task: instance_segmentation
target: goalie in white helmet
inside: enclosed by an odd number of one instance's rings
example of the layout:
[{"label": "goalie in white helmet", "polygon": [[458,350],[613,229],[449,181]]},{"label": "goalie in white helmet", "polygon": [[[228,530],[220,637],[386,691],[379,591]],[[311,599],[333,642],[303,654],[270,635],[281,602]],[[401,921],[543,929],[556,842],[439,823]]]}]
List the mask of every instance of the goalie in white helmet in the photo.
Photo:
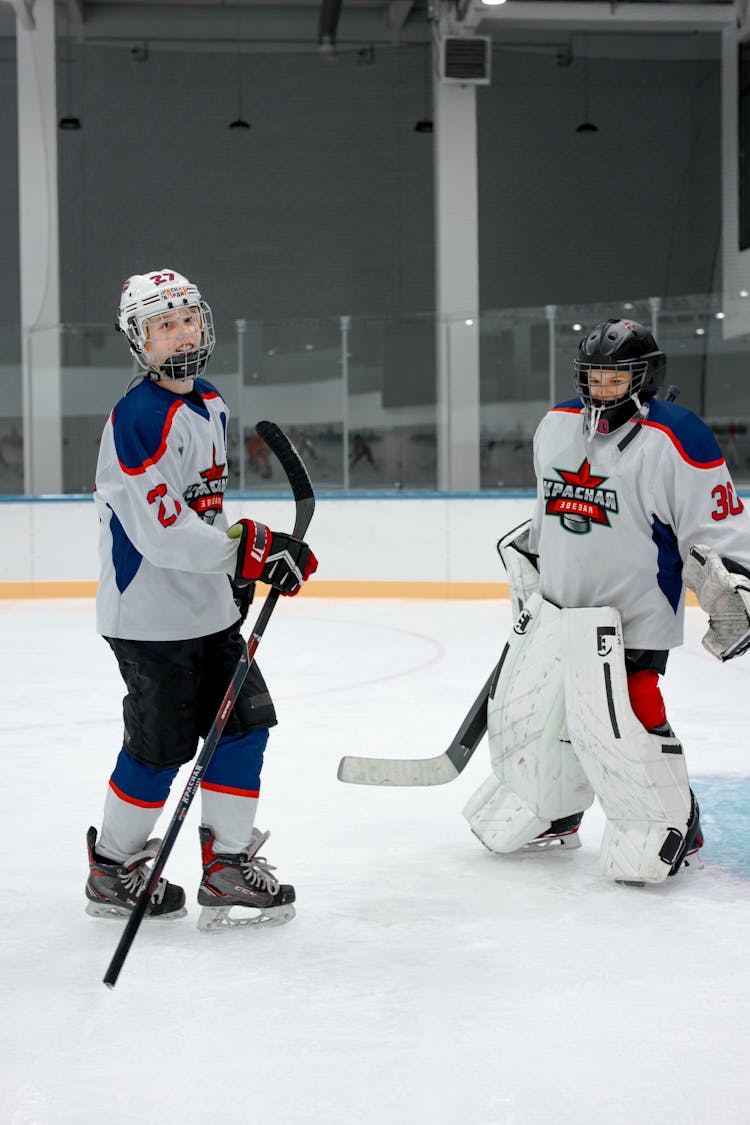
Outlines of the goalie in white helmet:
[{"label": "goalie in white helmet", "polygon": [[[95,916],[124,916],[131,911],[149,875],[145,864],[159,843],[149,839],[179,767],[191,760],[210,727],[246,646],[239,630],[256,580],[270,584],[284,594],[295,594],[318,566],[305,542],[244,518],[229,531],[222,504],[228,480],[227,434],[229,410],[219,391],[202,376],[215,344],[212,313],[194,283],[167,268],[128,278],[122,289],[116,325],[125,335],[143,373],[114,407],[102,432],[94,497],[99,517],[100,576],[97,597],[97,627],[115,654],[125,686],[123,742],[108,786],[101,829],[88,831],[89,878],[86,884],[87,912]],[[253,661],[202,781],[200,928],[211,929],[238,921],[280,924],[294,916],[294,887],[280,884],[259,851],[267,836],[254,827],[264,755],[271,727],[277,724],[273,702],[257,663]],[[161,879],[147,910],[152,917],[178,917],[185,913],[183,889]],[[242,909],[239,920],[229,914],[234,906]]]}]

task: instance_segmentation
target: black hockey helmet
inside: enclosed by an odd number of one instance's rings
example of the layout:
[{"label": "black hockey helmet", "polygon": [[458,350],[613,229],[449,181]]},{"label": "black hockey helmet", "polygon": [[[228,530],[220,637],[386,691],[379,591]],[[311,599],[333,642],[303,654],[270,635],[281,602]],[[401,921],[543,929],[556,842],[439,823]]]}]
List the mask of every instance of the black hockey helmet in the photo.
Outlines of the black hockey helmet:
[{"label": "black hockey helmet", "polygon": [[[663,383],[666,370],[666,358],[649,330],[639,323],[630,320],[610,319],[595,327],[580,340],[574,365],[575,371],[574,382],[585,407],[587,428],[591,437],[597,433],[609,433],[619,428],[639,411],[643,404],[655,396]],[[598,395],[595,399],[591,392],[589,374],[592,369],[616,370],[629,373],[629,382],[620,396],[606,404]]]}]

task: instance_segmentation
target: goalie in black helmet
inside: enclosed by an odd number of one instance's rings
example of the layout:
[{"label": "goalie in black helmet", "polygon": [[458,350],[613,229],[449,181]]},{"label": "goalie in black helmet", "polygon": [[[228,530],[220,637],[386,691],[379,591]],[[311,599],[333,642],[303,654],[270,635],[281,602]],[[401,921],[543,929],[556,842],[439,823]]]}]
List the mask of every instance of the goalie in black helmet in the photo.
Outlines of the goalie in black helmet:
[{"label": "goalie in black helmet", "polygon": [[669,724],[659,684],[671,649],[682,643],[686,584],[695,591],[711,622],[703,644],[720,660],[730,659],[750,646],[750,522],[713,433],[693,412],[657,395],[665,378],[666,358],[650,331],[636,321],[612,318],[592,328],[581,338],[573,364],[577,396],[550,409],[533,439],[537,495],[532,521],[508,534],[498,545],[509,576],[516,610],[525,609],[510,639],[487,714],[493,773],[463,810],[475,834],[493,851],[506,852],[558,842],[575,845],[582,812],[598,797],[608,819],[599,860],[605,876],[623,883],[657,883],[677,873],[702,844],[698,807],[689,785],[682,748]]},{"label": "goalie in black helmet", "polygon": [[610,433],[620,428],[638,413],[646,410],[648,402],[657,394],[663,383],[666,367],[666,358],[649,331],[637,322],[609,319],[582,338],[574,364],[576,385],[585,408],[585,425],[589,436]]}]

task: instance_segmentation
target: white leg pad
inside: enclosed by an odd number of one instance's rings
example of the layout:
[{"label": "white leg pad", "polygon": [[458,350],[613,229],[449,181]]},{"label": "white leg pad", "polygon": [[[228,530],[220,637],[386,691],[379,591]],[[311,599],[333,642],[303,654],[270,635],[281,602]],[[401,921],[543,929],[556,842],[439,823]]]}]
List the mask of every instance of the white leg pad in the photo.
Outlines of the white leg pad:
[{"label": "white leg pad", "polygon": [[599,799],[608,821],[600,854],[601,872],[614,881],[657,883],[666,878],[670,870],[669,855],[680,833],[683,839],[690,819],[691,799],[688,778],[681,745],[676,738],[649,734],[634,714],[629,700],[620,615],[614,608],[561,610],[561,636],[568,729],[577,757]]},{"label": "white leg pad", "polygon": [[536,592],[531,594],[510,636],[498,679],[488,703],[488,733],[493,774],[472,797],[462,811],[474,832],[491,850],[503,853],[515,851],[546,830],[552,820],[586,810],[594,800],[593,791],[567,739],[560,647],[560,611]]},{"label": "white leg pad", "polygon": [[550,820],[538,816],[502,781],[493,775],[487,778],[465,805],[463,813],[472,830],[486,847],[497,853],[511,853],[521,848],[549,827]]}]

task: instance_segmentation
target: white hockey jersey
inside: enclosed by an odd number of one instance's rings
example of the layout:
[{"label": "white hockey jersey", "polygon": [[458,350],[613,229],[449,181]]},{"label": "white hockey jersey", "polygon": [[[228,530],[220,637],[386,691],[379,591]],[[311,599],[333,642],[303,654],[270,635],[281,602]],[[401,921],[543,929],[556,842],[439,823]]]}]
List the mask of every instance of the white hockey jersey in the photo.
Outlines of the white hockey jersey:
[{"label": "white hockey jersey", "polygon": [[542,594],[561,608],[615,606],[621,614],[626,648],[666,650],[682,644],[685,593],[682,581],[682,562],[691,544],[702,543],[750,568],[750,521],[731,479],[724,457],[711,430],[693,412],[669,402],[653,398],[646,412],[613,433],[589,438],[584,434],[582,401],[576,398],[551,409],[539,425],[533,443],[538,496],[530,536],[530,549],[538,554]]},{"label": "white hockey jersey", "polygon": [[216,388],[201,378],[193,384],[203,405],[175,394],[146,377],[117,402],[103,430],[97,467],[94,498],[99,517],[100,578],[97,599],[97,630],[106,637],[146,640],[177,640],[212,634],[230,626],[239,617],[227,576],[235,570],[237,542],[226,537],[227,522],[222,510],[227,478],[226,436],[228,409]]}]

